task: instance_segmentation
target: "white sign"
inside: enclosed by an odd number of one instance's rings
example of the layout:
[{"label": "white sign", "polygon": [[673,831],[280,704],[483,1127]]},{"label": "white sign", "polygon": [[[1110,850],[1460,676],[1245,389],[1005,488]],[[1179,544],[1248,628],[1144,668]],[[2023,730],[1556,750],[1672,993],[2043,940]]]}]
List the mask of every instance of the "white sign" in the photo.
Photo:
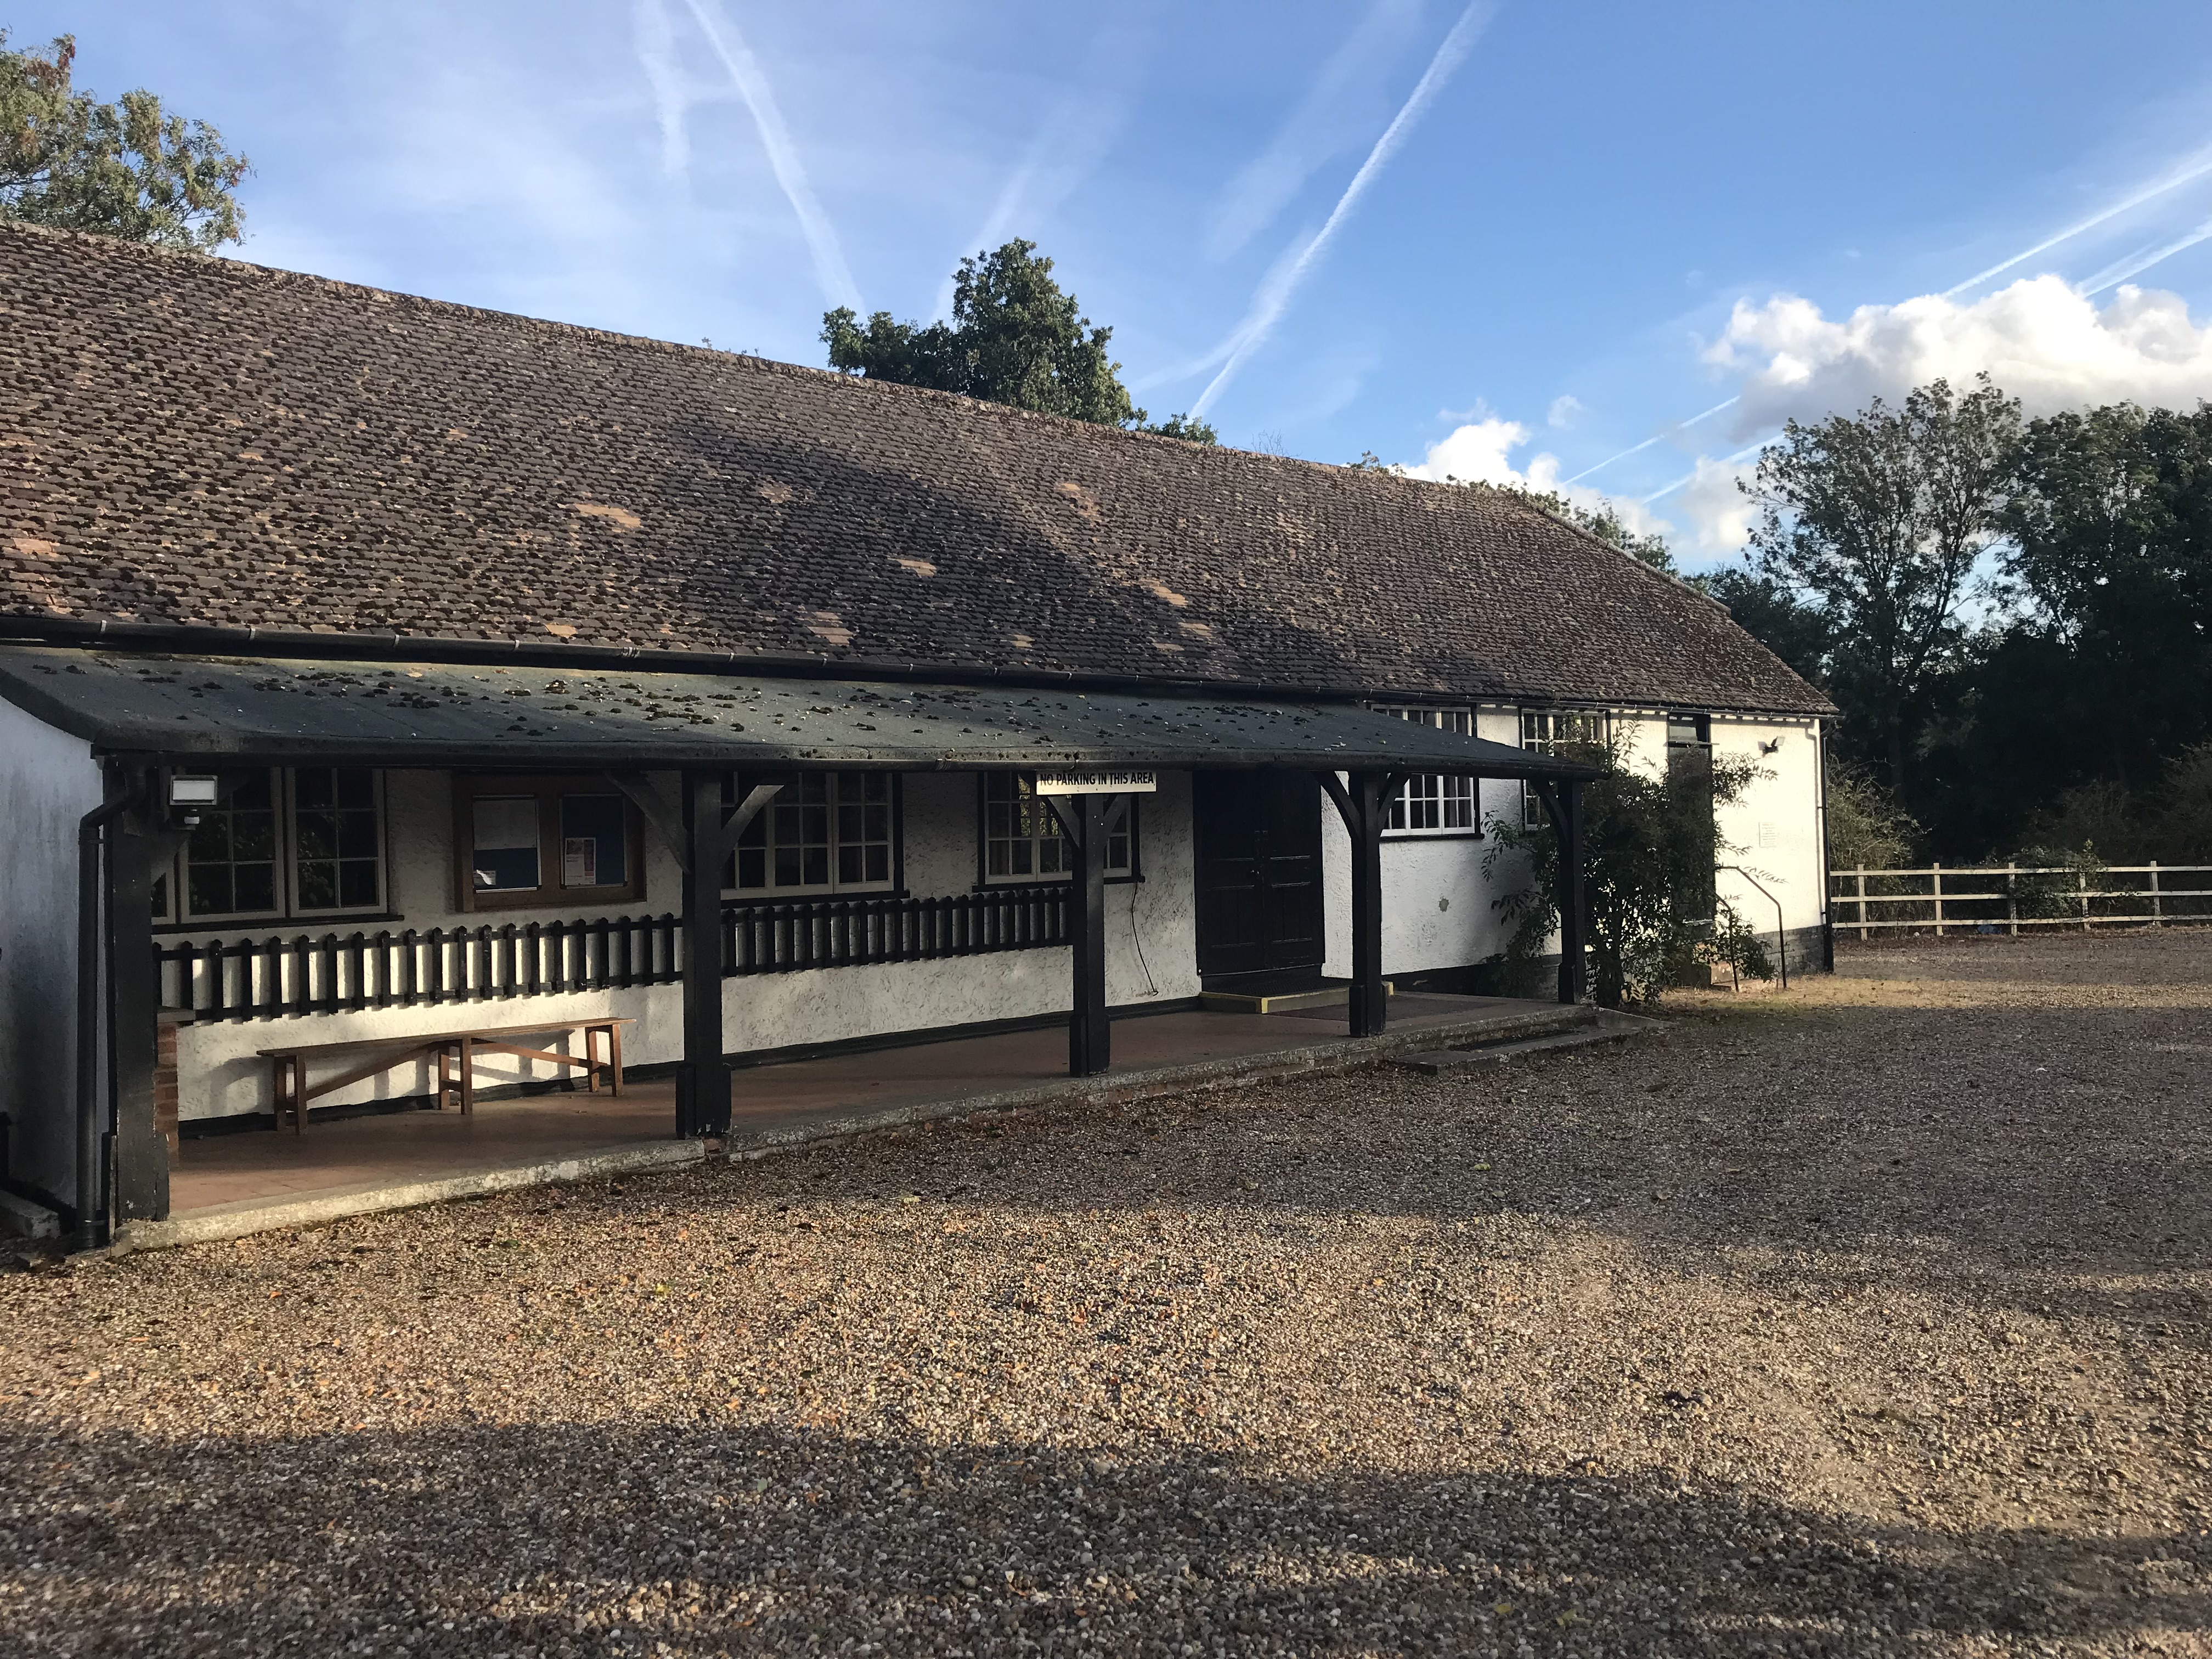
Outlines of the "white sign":
[{"label": "white sign", "polygon": [[1152,770],[1103,769],[1100,770],[1040,771],[1036,774],[1036,792],[1042,796],[1157,793],[1157,773]]},{"label": "white sign", "polygon": [[592,837],[563,837],[563,886],[586,887],[600,884],[597,873],[598,840]]}]

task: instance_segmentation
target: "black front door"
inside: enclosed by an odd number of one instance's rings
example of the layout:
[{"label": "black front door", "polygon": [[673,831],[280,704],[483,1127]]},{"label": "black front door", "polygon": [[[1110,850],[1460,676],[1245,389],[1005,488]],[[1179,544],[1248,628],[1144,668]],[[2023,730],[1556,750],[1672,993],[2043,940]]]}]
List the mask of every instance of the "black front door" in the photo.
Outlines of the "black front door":
[{"label": "black front door", "polygon": [[1231,988],[1240,981],[1319,981],[1325,951],[1322,857],[1322,795],[1317,780],[1304,773],[1250,771],[1197,774],[1194,800],[1198,963],[1201,978],[1212,988]]}]

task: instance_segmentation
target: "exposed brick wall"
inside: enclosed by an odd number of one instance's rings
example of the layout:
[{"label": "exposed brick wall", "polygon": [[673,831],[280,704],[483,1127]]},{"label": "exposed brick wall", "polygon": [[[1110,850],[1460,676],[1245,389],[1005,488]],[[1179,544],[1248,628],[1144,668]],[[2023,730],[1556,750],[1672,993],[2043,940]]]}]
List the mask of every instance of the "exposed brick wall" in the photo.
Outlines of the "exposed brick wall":
[{"label": "exposed brick wall", "polygon": [[154,1088],[156,1128],[168,1147],[173,1167],[179,1152],[179,1119],[178,1029],[173,1019],[161,1019],[157,1031],[157,1050]]}]

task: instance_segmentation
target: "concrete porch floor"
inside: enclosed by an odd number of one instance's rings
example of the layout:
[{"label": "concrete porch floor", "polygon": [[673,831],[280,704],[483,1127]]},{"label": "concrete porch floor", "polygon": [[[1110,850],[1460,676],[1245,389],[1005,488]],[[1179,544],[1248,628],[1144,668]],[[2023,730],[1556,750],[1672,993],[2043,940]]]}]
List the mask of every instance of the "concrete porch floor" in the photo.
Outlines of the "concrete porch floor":
[{"label": "concrete porch floor", "polygon": [[[915,1119],[1127,1091],[1146,1093],[1218,1083],[1258,1073],[1358,1063],[1404,1049],[1510,1037],[1583,1014],[1552,1003],[1411,993],[1392,998],[1386,1035],[1352,1043],[1342,1006],[1266,1014],[1189,1012],[1119,1018],[1113,1023],[1114,1068],[1101,1078],[1069,1079],[1064,1027],[1004,1033],[738,1069],[730,1152],[736,1153]],[[673,1139],[674,1083],[659,1079],[629,1085],[620,1101],[605,1093],[560,1092],[478,1103],[475,1115],[422,1111],[310,1123],[305,1133],[249,1132],[185,1140],[172,1172],[172,1221],[137,1226],[142,1243],[186,1242],[552,1180],[696,1161],[704,1148]]]}]

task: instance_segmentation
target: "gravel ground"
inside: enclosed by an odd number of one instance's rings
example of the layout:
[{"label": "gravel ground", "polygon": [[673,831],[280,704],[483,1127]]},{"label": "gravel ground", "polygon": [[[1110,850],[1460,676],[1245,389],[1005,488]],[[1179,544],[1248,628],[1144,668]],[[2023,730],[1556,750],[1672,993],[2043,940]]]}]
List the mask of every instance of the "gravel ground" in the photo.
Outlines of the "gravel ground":
[{"label": "gravel ground", "polygon": [[1660,1038],[1453,1079],[1383,1071],[1136,1107],[1038,1114],[880,1136],[750,1164],[505,1198],[0,1279],[0,1651],[9,1655],[944,1653],[2212,1654],[2212,1217],[2206,1059],[2212,1054],[2212,932],[1887,947],[1784,995],[1683,997]]}]

